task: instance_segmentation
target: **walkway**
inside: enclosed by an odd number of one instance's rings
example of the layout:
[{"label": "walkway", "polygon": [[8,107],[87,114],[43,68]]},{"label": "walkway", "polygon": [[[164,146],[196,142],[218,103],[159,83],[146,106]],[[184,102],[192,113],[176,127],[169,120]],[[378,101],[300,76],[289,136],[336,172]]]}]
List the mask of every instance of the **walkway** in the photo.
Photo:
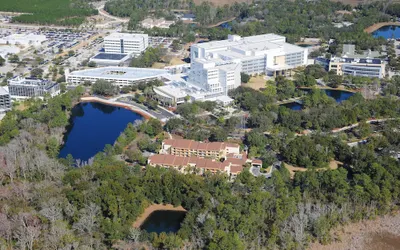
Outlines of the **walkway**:
[{"label": "walkway", "polygon": [[372,33],[377,30],[385,26],[400,26],[400,22],[380,22],[382,23],[377,23],[370,26],[365,29],[363,30],[368,33]]},{"label": "walkway", "polygon": [[141,115],[146,119],[154,118],[157,119],[157,117],[150,113],[136,106],[125,103],[120,102],[116,101],[108,100],[103,98],[90,96],[91,97],[83,97],[82,96],[81,101],[86,102],[98,102],[114,106],[122,107],[130,110]]}]

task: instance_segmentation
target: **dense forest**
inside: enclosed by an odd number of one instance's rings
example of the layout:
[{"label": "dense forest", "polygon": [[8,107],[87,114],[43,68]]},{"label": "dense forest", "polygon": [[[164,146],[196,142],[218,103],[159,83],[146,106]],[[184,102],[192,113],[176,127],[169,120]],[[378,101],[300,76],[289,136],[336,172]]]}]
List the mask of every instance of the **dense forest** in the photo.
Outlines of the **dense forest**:
[{"label": "dense forest", "polygon": [[[189,2],[169,1],[158,2],[150,1],[143,3],[139,1],[123,0],[113,0],[106,3],[105,10],[117,16],[131,17],[129,28],[137,30],[139,22],[150,14],[161,16],[171,19],[175,18],[172,11],[167,11],[178,8],[189,10],[196,15],[196,22],[200,23],[200,27],[179,22],[166,30],[155,28],[146,31],[149,35],[177,36],[186,38],[190,34],[198,34],[202,37],[206,37],[212,40],[225,39],[228,34],[237,34],[245,36],[267,33],[274,33],[285,35],[289,42],[299,41],[303,38],[312,37],[321,38],[325,41],[334,40],[329,52],[333,54],[339,53],[341,49],[340,44],[347,43],[356,44],[357,49],[366,49],[379,50],[381,45],[385,45],[385,40],[374,38],[363,30],[374,23],[388,21],[398,14],[398,4],[387,5],[378,2],[354,7],[340,3],[326,0],[320,1],[307,1],[301,0],[291,1],[287,0],[257,1],[251,5],[245,3],[222,6],[214,6],[206,1],[200,5],[194,5]],[[210,28],[207,25],[216,23],[233,17],[237,18],[229,24],[229,28],[216,27]],[[349,21],[352,25],[340,28],[335,27],[333,23],[340,23]],[[164,11],[157,11],[162,7]],[[344,13],[339,11],[349,11]]]},{"label": "dense forest", "polygon": [[17,1],[9,0],[2,0],[0,7],[0,11],[15,12],[25,13],[15,17],[12,20],[16,22],[25,23],[30,23],[50,25],[56,25],[77,26],[83,23],[86,17],[92,15],[97,14],[97,10],[94,10],[86,0],[54,0],[50,1],[32,0],[21,0]]},{"label": "dense forest", "polygon": [[[340,224],[385,214],[396,208],[400,195],[400,181],[399,162],[392,157],[400,142],[399,122],[395,121],[385,123],[380,137],[372,137],[367,144],[351,148],[336,138],[321,134],[308,137],[293,137],[284,129],[274,138],[260,136],[256,130],[246,135],[245,144],[251,147],[259,147],[258,151],[280,147],[285,158],[310,166],[310,171],[295,174],[295,179],[290,179],[288,171],[284,167],[274,172],[272,178],[254,177],[247,170],[231,183],[224,175],[207,175],[203,177],[192,174],[184,175],[175,171],[150,167],[143,169],[138,165],[127,164],[114,156],[141,132],[154,139],[164,129],[154,120],[150,120],[148,125],[129,125],[114,145],[106,147],[103,152],[99,152],[89,165],[76,168],[72,159],[57,159],[60,136],[68,120],[68,112],[83,90],[79,89],[48,100],[47,106],[40,101],[30,103],[29,108],[24,111],[11,111],[0,125],[2,138],[0,178],[2,191],[0,215],[0,239],[2,245],[33,249],[110,249],[139,249],[144,246],[154,249],[178,249],[184,246],[196,249],[303,249],[312,239],[327,243],[331,240],[329,230]],[[188,212],[177,234],[151,234],[131,227],[132,223],[147,205],[153,203],[169,203],[183,206]],[[336,170],[314,171],[314,167],[325,166],[327,158],[334,158],[343,162],[344,166]],[[214,103],[202,103],[192,107],[181,107],[179,113],[190,118],[190,110],[211,110],[215,108]],[[385,103],[381,103],[384,107],[366,105],[372,110],[392,109]],[[14,130],[12,134],[4,133],[6,126]],[[143,161],[133,157],[132,161]],[[309,154],[309,164],[305,153]],[[320,155],[323,150],[327,155]]]},{"label": "dense forest", "polygon": [[[183,247],[198,249],[303,249],[312,241],[331,242],[330,230],[338,225],[362,219],[369,219],[395,210],[400,197],[399,162],[395,157],[399,151],[400,137],[398,115],[400,110],[399,93],[399,77],[381,81],[384,95],[368,101],[358,94],[341,103],[337,103],[320,90],[314,89],[306,95],[294,86],[302,84],[312,77],[325,77],[318,67],[312,66],[297,74],[294,81],[278,77],[275,81],[266,83],[266,89],[262,91],[241,87],[231,92],[237,106],[250,113],[246,125],[253,130],[246,133],[242,145],[248,147],[250,157],[259,157],[266,167],[279,159],[294,165],[306,167],[308,171],[296,173],[292,179],[284,164],[268,179],[251,175],[247,169],[233,181],[223,174],[199,176],[192,174],[182,174],[172,170],[150,167],[142,168],[147,162],[142,152],[157,152],[166,131],[196,140],[225,141],[241,121],[236,117],[224,119],[215,102],[198,102],[181,104],[176,111],[182,118],[171,119],[163,127],[159,121],[152,119],[145,123],[129,124],[113,145],[108,145],[91,160],[83,164],[69,155],[64,159],[57,158],[72,107],[84,91],[80,87],[53,98],[24,102],[25,109],[12,109],[0,123],[0,176],[2,195],[0,201],[0,244],[19,248],[38,249],[138,249],[145,247],[152,249],[179,249]],[[151,233],[130,227],[148,204],[169,203],[176,206],[182,205],[188,212],[177,234]],[[366,121],[370,118],[391,118],[376,128],[364,123],[352,131],[359,138],[367,138],[366,142],[355,147],[348,147],[345,135],[328,133],[333,128]],[[302,96],[305,104],[303,110],[295,111],[275,105],[275,100],[290,97],[294,95]],[[342,162],[343,166],[332,171],[327,164],[333,159]],[[204,110],[218,115],[218,119],[209,119],[201,115]],[[304,129],[315,131],[309,135],[295,136]],[[148,96],[152,92],[144,86],[138,86]]]}]

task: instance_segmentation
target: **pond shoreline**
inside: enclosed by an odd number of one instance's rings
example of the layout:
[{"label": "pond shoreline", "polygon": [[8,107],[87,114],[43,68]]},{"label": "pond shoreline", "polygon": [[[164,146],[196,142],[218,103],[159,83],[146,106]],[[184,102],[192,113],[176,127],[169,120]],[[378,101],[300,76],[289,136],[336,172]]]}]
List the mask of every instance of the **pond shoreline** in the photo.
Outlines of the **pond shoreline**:
[{"label": "pond shoreline", "polygon": [[181,206],[175,207],[173,205],[169,204],[153,204],[149,206],[144,210],[144,211],[136,220],[133,224],[132,226],[136,228],[140,228],[140,226],[144,223],[151,213],[155,212],[156,211],[177,211],[186,212],[188,211]]},{"label": "pond shoreline", "polygon": [[331,234],[333,242],[327,245],[323,245],[319,243],[313,243],[307,248],[310,250],[334,250],[347,249],[362,250],[389,249],[398,249],[400,246],[400,213],[396,212],[395,214],[382,216],[372,220],[366,220],[342,226],[332,231]]},{"label": "pond shoreline", "polygon": [[368,33],[372,33],[378,30],[383,27],[388,26],[400,26],[400,22],[382,22],[380,23],[376,23],[364,29],[364,31]]},{"label": "pond shoreline", "polygon": [[144,118],[144,119],[148,120],[151,118],[155,118],[154,116],[143,110],[136,107],[130,106],[130,105],[117,102],[103,99],[96,97],[88,96],[90,97],[81,97],[80,102],[80,103],[95,102],[96,102],[112,106],[119,107],[126,109],[138,114]]}]

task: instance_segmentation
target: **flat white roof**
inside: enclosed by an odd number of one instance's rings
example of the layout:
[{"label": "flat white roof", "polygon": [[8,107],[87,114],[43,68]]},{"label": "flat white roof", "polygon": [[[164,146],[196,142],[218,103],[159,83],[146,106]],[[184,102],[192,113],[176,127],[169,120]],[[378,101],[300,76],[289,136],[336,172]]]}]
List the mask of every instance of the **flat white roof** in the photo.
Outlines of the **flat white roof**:
[{"label": "flat white roof", "polygon": [[0,95],[4,95],[9,94],[8,88],[7,86],[7,90],[5,87],[0,87]]},{"label": "flat white roof", "polygon": [[167,95],[171,96],[175,98],[183,98],[187,96],[189,94],[182,89],[181,88],[170,85],[162,85],[164,86],[155,87],[154,90],[156,93],[164,96]]},{"label": "flat white roof", "polygon": [[192,45],[201,48],[209,49],[220,48],[231,46],[249,45],[253,43],[270,42],[276,42],[283,39],[285,41],[286,38],[283,36],[271,33],[267,34],[253,36],[245,37],[240,37],[240,39],[236,40],[230,40],[228,39],[224,40],[199,43]]},{"label": "flat white roof", "polygon": [[129,40],[142,39],[144,37],[148,37],[148,35],[146,34],[127,33],[126,33],[113,33],[103,39],[124,39]]},{"label": "flat white roof", "polygon": [[8,36],[1,38],[4,40],[8,40],[25,41],[43,41],[47,40],[47,39],[45,35],[39,35],[31,33],[27,34],[12,34]]},{"label": "flat white roof", "polygon": [[104,67],[100,68],[90,69],[85,70],[77,71],[70,72],[69,76],[86,77],[100,78],[107,79],[132,80],[137,80],[155,77],[161,76],[168,73],[168,70],[156,69],[143,68],[123,67]]}]

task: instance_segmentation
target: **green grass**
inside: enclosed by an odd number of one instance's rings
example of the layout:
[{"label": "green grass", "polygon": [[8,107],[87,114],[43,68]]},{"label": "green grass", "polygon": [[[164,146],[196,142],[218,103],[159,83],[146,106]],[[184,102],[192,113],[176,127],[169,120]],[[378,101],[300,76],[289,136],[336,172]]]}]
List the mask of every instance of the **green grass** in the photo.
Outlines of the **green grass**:
[{"label": "green grass", "polygon": [[63,25],[72,26],[80,25],[84,20],[86,16],[89,16],[97,13],[97,10],[92,9],[88,4],[83,1],[73,0],[1,0],[0,7],[0,11],[15,12],[20,12],[27,13],[13,18],[14,22],[26,23]]}]

